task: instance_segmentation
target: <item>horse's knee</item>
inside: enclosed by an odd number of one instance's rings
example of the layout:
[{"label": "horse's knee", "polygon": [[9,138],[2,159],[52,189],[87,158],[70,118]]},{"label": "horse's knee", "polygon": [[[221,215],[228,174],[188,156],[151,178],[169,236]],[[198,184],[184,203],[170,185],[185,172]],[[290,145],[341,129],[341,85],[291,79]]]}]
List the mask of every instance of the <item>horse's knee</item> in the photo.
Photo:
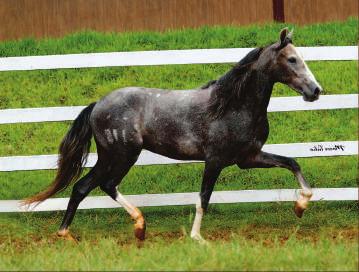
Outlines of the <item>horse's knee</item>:
[{"label": "horse's knee", "polygon": [[295,172],[299,172],[301,171],[301,167],[300,166],[296,161],[295,159],[289,158],[288,159],[289,165],[292,171]]}]

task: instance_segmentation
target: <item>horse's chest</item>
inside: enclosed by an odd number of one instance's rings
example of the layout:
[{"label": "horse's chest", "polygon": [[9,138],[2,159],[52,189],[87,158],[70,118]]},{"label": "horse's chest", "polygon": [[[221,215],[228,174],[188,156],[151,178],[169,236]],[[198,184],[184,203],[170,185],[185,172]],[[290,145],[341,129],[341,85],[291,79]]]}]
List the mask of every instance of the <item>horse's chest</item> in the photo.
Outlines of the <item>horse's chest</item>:
[{"label": "horse's chest", "polygon": [[228,122],[228,126],[230,129],[232,134],[235,139],[241,142],[245,141],[249,144],[254,141],[266,141],[268,136],[269,130],[268,120],[266,115],[261,115],[241,114],[237,121],[232,119]]},{"label": "horse's chest", "polygon": [[267,116],[254,119],[249,118],[244,120],[228,122],[225,124],[218,125],[214,131],[217,131],[217,136],[213,136],[210,146],[210,150],[218,156],[229,163],[234,163],[240,159],[260,151],[268,136],[269,130]]},{"label": "horse's chest", "polygon": [[269,125],[267,117],[266,116],[264,117],[259,119],[255,124],[253,132],[253,136],[256,141],[260,141],[264,143],[267,139],[269,134]]}]

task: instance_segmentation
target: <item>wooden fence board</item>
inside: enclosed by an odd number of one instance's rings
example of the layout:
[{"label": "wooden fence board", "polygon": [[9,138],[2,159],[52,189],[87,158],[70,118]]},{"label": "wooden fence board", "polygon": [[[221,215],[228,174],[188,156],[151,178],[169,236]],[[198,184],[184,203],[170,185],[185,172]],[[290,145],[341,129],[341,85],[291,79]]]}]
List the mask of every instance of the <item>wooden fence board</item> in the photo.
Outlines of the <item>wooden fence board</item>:
[{"label": "wooden fence board", "polygon": [[[114,31],[118,32],[129,31],[176,29],[186,27],[197,27],[205,25],[238,25],[273,22],[273,0],[268,0],[0,0],[0,40],[14,39],[32,37],[55,37],[81,30],[88,29],[100,31]],[[350,16],[358,16],[358,0],[284,0],[284,7],[285,16],[288,22],[301,23],[309,23],[336,20],[343,20]]]}]

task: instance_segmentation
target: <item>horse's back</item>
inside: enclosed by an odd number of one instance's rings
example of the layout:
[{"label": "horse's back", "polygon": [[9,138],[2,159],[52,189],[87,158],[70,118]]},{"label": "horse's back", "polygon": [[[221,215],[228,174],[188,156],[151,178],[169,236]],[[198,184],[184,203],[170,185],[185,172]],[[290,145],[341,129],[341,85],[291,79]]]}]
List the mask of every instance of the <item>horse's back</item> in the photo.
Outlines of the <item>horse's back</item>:
[{"label": "horse's back", "polygon": [[204,128],[201,127],[200,114],[203,110],[201,100],[206,99],[204,91],[190,90],[167,90],[137,87],[130,87],[119,89],[112,92],[99,101],[94,108],[91,117],[91,123],[96,141],[104,146],[112,148],[115,146],[120,147],[134,145],[171,157],[185,159],[195,157],[202,157],[203,135]]}]

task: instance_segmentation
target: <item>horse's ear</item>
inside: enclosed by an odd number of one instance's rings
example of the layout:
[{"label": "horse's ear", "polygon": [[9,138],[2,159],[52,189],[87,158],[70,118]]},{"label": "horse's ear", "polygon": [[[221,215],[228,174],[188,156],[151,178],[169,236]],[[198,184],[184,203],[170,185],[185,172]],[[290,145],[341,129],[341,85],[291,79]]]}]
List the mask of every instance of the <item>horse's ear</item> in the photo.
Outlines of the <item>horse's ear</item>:
[{"label": "horse's ear", "polygon": [[278,45],[276,49],[279,50],[285,47],[288,43],[292,43],[292,39],[293,29],[290,33],[287,27],[283,29],[282,29],[280,33],[280,39]]},{"label": "horse's ear", "polygon": [[286,27],[287,28],[283,28],[280,33],[280,42],[281,44],[285,42],[285,38],[286,38],[289,32],[288,28]]},{"label": "horse's ear", "polygon": [[289,42],[292,42],[292,39],[294,30],[292,27],[292,30],[287,34],[287,38],[291,41]]}]

